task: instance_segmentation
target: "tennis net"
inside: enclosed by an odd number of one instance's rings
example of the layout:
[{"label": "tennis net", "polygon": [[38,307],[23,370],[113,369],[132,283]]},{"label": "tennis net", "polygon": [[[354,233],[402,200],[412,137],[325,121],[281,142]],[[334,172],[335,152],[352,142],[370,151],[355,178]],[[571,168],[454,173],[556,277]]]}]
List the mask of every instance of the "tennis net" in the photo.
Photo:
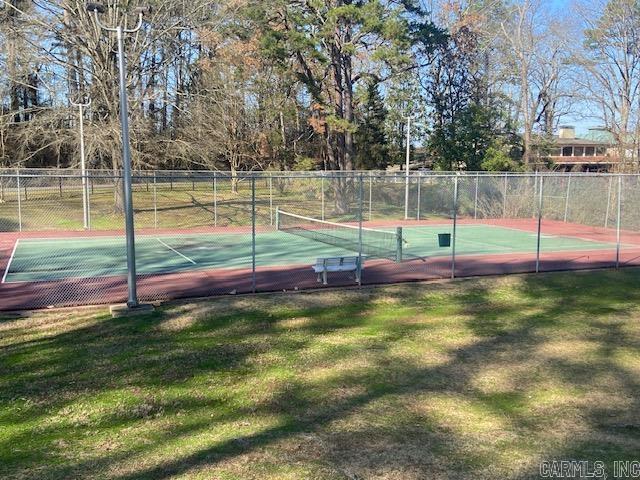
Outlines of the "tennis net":
[{"label": "tennis net", "polygon": [[402,249],[403,243],[402,228],[398,227],[393,231],[375,229],[348,224],[332,222],[304,216],[276,209],[276,228],[280,231],[303,237],[326,244],[358,252],[371,257],[384,258],[399,262],[402,261]]}]

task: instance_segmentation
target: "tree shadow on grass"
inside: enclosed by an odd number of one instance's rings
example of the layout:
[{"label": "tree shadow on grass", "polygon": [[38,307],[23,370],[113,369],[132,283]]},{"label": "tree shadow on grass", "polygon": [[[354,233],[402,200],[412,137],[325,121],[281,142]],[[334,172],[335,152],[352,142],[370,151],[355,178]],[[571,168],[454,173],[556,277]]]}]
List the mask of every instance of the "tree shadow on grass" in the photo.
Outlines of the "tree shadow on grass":
[{"label": "tree shadow on grass", "polygon": [[[65,460],[63,453],[54,449],[45,477],[166,478],[219,467],[247,473],[246,458],[253,458],[257,468],[263,451],[272,449],[284,464],[309,464],[329,478],[370,478],[390,476],[405,478],[489,478],[497,473],[503,478],[537,477],[537,459],[594,456],[585,459],[610,461],[634,453],[639,437],[633,426],[640,388],[632,370],[616,359],[620,352],[638,357],[638,331],[621,320],[636,313],[640,294],[630,287],[640,278],[638,271],[521,277],[514,287],[511,280],[483,279],[435,286],[411,285],[347,293],[343,296],[263,297],[246,300],[225,300],[227,308],[212,301],[196,308],[174,308],[143,319],[103,320],[47,337],[12,343],[0,348],[0,363],[7,366],[0,404],[19,400],[20,410],[0,420],[24,427],[0,444],[7,469],[32,468],[46,457],[41,453],[10,454],[12,445],[26,445],[35,432],[49,442],[58,438],[80,442],[87,431],[132,429],[164,417],[168,428],[154,430],[148,441],[107,452],[94,452],[90,459]],[[260,429],[241,428],[200,448],[190,448],[113,473],[115,467],[152,454],[164,445],[187,445],[199,435],[248,419],[277,418]],[[131,390],[140,401],[131,409],[123,402],[105,406],[106,413],[76,423],[50,422],[51,413],[68,411],[77,419],[76,404],[120,390]],[[264,385],[260,380],[274,369],[287,373],[276,381]],[[254,381],[256,389],[269,387],[268,395],[242,396]],[[608,387],[627,401],[607,406]],[[171,419],[191,412],[188,422],[172,424]],[[602,419],[625,418],[625,428]],[[198,385],[204,391],[214,386],[214,393],[199,396]],[[175,389],[184,389],[182,396],[163,395]],[[555,424],[567,432],[551,432]],[[581,346],[573,353],[572,341]]]}]

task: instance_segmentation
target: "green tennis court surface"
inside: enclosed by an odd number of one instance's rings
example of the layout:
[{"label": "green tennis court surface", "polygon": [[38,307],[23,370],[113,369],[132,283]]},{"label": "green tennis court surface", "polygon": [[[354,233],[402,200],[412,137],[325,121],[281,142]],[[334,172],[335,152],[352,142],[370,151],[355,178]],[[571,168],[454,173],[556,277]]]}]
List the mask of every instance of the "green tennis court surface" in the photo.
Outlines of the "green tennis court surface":
[{"label": "green tennis court surface", "polygon": [[[55,280],[71,278],[90,278],[126,274],[125,248],[124,237],[95,237],[89,238],[41,239],[23,239],[18,242],[3,278],[5,283]],[[252,247],[250,234],[214,234],[150,235],[137,235],[136,240],[137,272],[142,275],[220,268],[252,268]],[[256,267],[314,264],[315,257],[353,255],[353,251],[322,243],[281,231],[256,234]],[[537,241],[535,232],[485,225],[461,225],[457,227],[456,255],[485,255],[507,253],[532,253],[536,251]],[[437,234],[451,232],[451,225],[403,227],[404,246],[403,251],[405,259],[445,256],[451,255],[451,248],[438,247]],[[602,243],[574,237],[542,236],[541,244],[542,252],[553,252],[615,249],[615,243]]]}]

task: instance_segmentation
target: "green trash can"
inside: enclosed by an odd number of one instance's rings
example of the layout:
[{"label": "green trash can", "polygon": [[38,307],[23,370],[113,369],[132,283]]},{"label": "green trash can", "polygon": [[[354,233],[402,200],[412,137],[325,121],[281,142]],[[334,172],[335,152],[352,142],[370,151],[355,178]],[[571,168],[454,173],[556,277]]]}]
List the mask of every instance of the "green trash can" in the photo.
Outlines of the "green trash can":
[{"label": "green trash can", "polygon": [[451,234],[449,233],[442,233],[438,234],[438,239],[439,247],[450,247],[451,245]]}]

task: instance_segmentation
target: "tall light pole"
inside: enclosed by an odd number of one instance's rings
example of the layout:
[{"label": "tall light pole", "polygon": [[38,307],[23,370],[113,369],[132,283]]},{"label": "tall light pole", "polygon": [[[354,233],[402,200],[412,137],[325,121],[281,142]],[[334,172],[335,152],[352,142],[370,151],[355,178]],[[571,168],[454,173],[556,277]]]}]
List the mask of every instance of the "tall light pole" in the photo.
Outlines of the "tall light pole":
[{"label": "tall light pole", "polygon": [[[79,130],[80,152],[81,175],[82,179],[83,201],[83,223],[84,229],[90,229],[90,207],[88,189],[88,180],[86,174],[85,143],[84,142],[84,108],[88,107],[92,104],[90,98],[85,102],[77,102],[77,103],[70,99],[69,100],[70,105],[79,108]],[[50,87],[44,79],[39,77],[40,84],[48,90],[53,99],[55,95],[55,90]]]},{"label": "tall light pole", "polygon": [[130,141],[129,137],[128,110],[126,83],[126,65],[124,53],[123,38],[124,34],[136,33],[142,25],[143,10],[138,10],[138,21],[135,28],[129,29],[120,25],[113,27],[102,24],[97,14],[105,12],[105,7],[95,3],[87,3],[87,11],[93,12],[96,23],[103,30],[116,33],[118,50],[119,88],[120,113],[122,144],[123,185],[125,216],[125,232],[126,236],[128,296],[127,307],[134,308],[139,306],[136,287],[136,271],[134,225],[134,218],[132,200]]},{"label": "tall light pole", "polygon": [[410,142],[411,116],[407,116],[407,129],[406,148],[405,177],[406,175],[405,196],[405,220],[409,220],[409,194],[410,172]]},{"label": "tall light pole", "polygon": [[82,181],[83,201],[83,219],[84,229],[90,229],[89,199],[88,182],[86,171],[85,146],[84,139],[84,108],[89,107],[91,103],[90,98],[84,103],[77,103],[70,101],[71,105],[79,108],[79,124],[80,146],[80,160]]}]

